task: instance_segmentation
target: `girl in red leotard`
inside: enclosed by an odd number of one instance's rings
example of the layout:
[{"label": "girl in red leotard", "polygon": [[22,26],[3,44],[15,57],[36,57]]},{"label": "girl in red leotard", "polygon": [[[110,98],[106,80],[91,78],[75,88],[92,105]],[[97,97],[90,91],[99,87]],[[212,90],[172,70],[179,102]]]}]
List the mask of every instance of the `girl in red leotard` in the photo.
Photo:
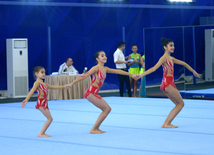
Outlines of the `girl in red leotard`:
[{"label": "girl in red leotard", "polygon": [[43,114],[43,115],[47,117],[47,121],[44,124],[39,134],[38,133],[38,137],[50,137],[50,135],[45,134],[45,132],[51,123],[53,119],[49,110],[47,101],[48,89],[56,89],[65,88],[65,86],[53,86],[42,82],[45,77],[45,70],[43,67],[39,66],[38,66],[36,67],[35,67],[33,72],[35,77],[38,79],[34,82],[33,88],[32,88],[24,101],[22,101],[22,107],[26,106],[26,105],[28,101],[35,91],[37,91],[38,95],[37,103],[36,105],[36,109],[39,109]]},{"label": "girl in red leotard", "polygon": [[200,78],[200,75],[187,64],[184,62],[174,58],[175,57],[170,56],[171,53],[173,53],[175,48],[172,40],[164,38],[162,38],[161,41],[165,54],[161,57],[156,65],[152,68],[141,74],[140,74],[139,78],[147,75],[155,71],[162,65],[163,69],[163,79],[161,84],[161,88],[160,88],[166,95],[175,105],[175,106],[171,111],[165,121],[162,126],[162,128],[176,128],[179,126],[175,126],[171,124],[171,123],[176,116],[181,110],[183,108],[184,104],[183,100],[180,94],[175,85],[173,78],[174,71],[173,66],[174,63],[177,64],[185,66],[185,67],[193,73],[196,77]]},{"label": "girl in red leotard", "polygon": [[110,113],[111,109],[110,107],[102,97],[98,95],[99,90],[103,84],[106,77],[106,73],[113,73],[125,75],[129,76],[129,75],[133,77],[134,78],[136,78],[136,75],[120,70],[115,69],[111,69],[107,67],[104,67],[104,65],[107,61],[107,58],[105,52],[101,51],[98,51],[94,56],[93,58],[98,62],[98,64],[90,69],[88,72],[81,76],[70,84],[66,85],[66,88],[68,88],[72,86],[74,84],[84,79],[89,76],[92,75],[92,81],[89,87],[86,91],[84,97],[89,101],[102,110],[102,112],[99,116],[97,120],[94,125],[90,131],[90,133],[104,133],[106,132],[99,129],[99,128],[101,124],[107,116]]}]

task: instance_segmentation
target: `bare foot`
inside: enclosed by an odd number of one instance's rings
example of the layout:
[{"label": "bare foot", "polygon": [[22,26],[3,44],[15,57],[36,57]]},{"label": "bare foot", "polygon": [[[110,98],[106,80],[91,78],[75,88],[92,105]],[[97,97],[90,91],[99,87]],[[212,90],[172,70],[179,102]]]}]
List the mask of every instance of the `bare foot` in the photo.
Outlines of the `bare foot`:
[{"label": "bare foot", "polygon": [[44,134],[39,134],[38,137],[52,137],[50,135]]},{"label": "bare foot", "polygon": [[179,127],[171,124],[166,124],[168,125],[163,124],[162,127],[163,128],[177,128]]},{"label": "bare foot", "polygon": [[92,134],[101,134],[106,132],[99,129],[94,129],[89,132]]},{"label": "bare foot", "polygon": [[101,131],[103,130],[97,129],[103,133],[106,133],[106,131]]}]

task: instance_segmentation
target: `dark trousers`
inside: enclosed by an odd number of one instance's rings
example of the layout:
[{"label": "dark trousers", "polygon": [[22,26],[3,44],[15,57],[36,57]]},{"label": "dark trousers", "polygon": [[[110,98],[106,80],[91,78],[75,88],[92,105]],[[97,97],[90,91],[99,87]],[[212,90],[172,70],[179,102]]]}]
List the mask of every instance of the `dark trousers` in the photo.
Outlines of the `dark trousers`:
[{"label": "dark trousers", "polygon": [[[129,97],[132,97],[131,89],[129,76],[125,75],[123,75],[117,74],[119,81],[119,85],[120,83],[119,88],[120,92],[120,96],[123,97],[124,82],[125,82],[128,94]],[[129,71],[126,69],[120,69],[127,72]]]}]

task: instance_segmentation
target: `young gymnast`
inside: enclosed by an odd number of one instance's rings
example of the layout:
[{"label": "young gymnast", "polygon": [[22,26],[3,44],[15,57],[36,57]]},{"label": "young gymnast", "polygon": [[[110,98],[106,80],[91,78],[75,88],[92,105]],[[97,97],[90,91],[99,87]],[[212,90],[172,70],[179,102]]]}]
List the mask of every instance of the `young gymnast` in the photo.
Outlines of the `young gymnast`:
[{"label": "young gymnast", "polygon": [[43,67],[39,66],[37,66],[36,68],[35,66],[33,73],[37,80],[34,83],[33,87],[28,94],[26,98],[22,103],[21,107],[23,108],[27,103],[28,101],[35,91],[37,91],[38,95],[37,103],[36,105],[36,109],[39,109],[47,119],[38,135],[38,137],[52,137],[49,135],[45,134],[46,131],[49,126],[53,120],[53,119],[49,110],[48,106],[47,97],[48,93],[48,89],[56,89],[65,88],[65,86],[53,86],[42,82],[45,77],[45,70]]},{"label": "young gymnast", "polygon": [[106,73],[113,73],[131,76],[135,79],[136,75],[120,70],[115,69],[111,69],[107,67],[104,67],[104,65],[107,61],[107,59],[106,55],[104,51],[98,51],[93,57],[98,63],[97,65],[93,67],[86,73],[75,80],[71,83],[65,86],[68,88],[72,86],[74,84],[82,80],[91,75],[92,75],[92,81],[89,87],[86,91],[84,95],[84,99],[85,98],[97,107],[101,109],[102,111],[94,125],[90,131],[90,133],[95,134],[99,134],[104,133],[106,132],[99,129],[99,128],[101,124],[110,112],[111,110],[111,108],[102,97],[98,95],[98,93],[100,89],[103,84],[106,77]]},{"label": "young gymnast", "polygon": [[175,106],[171,111],[167,117],[165,121],[162,126],[162,128],[176,128],[179,126],[175,126],[171,124],[171,123],[176,116],[181,110],[183,108],[184,104],[183,100],[180,94],[175,85],[173,77],[174,69],[173,70],[174,63],[177,64],[185,66],[185,67],[193,73],[196,77],[200,78],[200,75],[186,63],[175,58],[169,55],[172,53],[173,53],[175,48],[172,40],[164,38],[162,38],[161,41],[163,48],[163,49],[165,52],[163,56],[161,57],[156,65],[145,72],[141,74],[140,74],[139,78],[147,75],[155,71],[162,65],[163,69],[163,78],[160,89],[164,92],[169,99],[175,104]]}]

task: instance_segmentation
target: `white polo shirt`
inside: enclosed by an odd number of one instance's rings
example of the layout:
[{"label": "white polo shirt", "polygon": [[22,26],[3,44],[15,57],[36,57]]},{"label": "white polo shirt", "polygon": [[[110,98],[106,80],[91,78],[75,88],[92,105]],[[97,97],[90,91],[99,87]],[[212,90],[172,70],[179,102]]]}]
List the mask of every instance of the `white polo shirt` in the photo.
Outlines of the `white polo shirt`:
[{"label": "white polo shirt", "polygon": [[[118,49],[114,52],[113,57],[114,55],[114,63],[117,61],[125,61],[125,57],[123,53],[120,49],[116,48]],[[124,63],[120,64],[115,64],[117,69],[125,69],[126,68],[126,64]]]},{"label": "white polo shirt", "polygon": [[58,74],[67,74],[72,72],[76,72],[78,75],[78,72],[73,65],[72,65],[68,67],[66,64],[67,63],[64,63],[59,67]]}]

